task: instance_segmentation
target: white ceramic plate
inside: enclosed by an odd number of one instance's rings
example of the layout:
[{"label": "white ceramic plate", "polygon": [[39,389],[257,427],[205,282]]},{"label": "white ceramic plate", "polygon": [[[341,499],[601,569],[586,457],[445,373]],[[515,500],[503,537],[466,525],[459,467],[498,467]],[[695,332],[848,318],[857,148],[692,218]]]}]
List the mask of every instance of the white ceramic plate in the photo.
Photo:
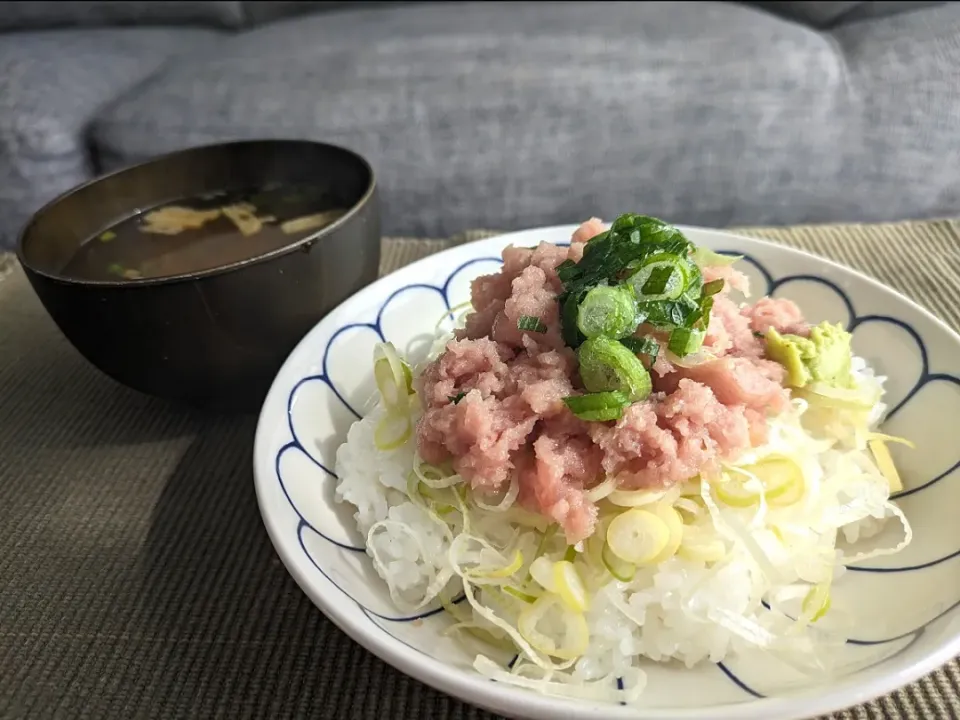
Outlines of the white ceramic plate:
[{"label": "white ceramic plate", "polygon": [[511,234],[451,249],[408,266],[366,288],[332,312],[304,338],[278,374],[262,409],[255,442],[254,469],[261,512],[274,546],[291,574],[316,605],[358,643],[407,674],[466,701],[517,718],[549,718],[803,718],[860,703],[908,683],[960,654],[960,488],[957,420],[960,415],[960,382],[954,374],[960,361],[960,338],[926,311],[874,281],[841,266],[781,246],[714,231],[683,228],[693,243],[746,256],[740,267],[750,276],[755,295],[787,296],[799,304],[810,322],[840,321],[854,332],[854,350],[887,377],[888,432],[913,438],[917,451],[893,448],[906,488],[898,501],[916,531],[913,543],[899,555],[872,560],[841,578],[834,588],[833,606],[854,612],[841,662],[845,671],[816,682],[758,656],[690,669],[649,663],[649,684],[638,707],[561,700],[489,681],[471,669],[472,655],[441,633],[450,620],[437,610],[404,617],[392,607],[384,584],[373,570],[354,525],[351,507],[333,502],[335,451],[374,390],[371,356],[375,342],[389,340],[406,353],[422,352],[442,311],[468,299],[471,278],[498,270],[503,246],[567,242],[574,227],[553,227]]}]

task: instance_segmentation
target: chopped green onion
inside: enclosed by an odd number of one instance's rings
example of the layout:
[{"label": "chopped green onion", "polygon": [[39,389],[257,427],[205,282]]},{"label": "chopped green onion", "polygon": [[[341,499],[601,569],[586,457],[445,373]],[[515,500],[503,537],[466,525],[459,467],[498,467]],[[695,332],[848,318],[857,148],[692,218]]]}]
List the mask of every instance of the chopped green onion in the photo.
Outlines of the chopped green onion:
[{"label": "chopped green onion", "polygon": [[597,286],[588,292],[578,309],[577,326],[581,333],[588,338],[603,335],[610,337],[620,337],[636,330],[636,303],[632,292],[628,286]]},{"label": "chopped green onion", "polygon": [[517,329],[523,331],[527,331],[539,333],[544,333],[547,331],[547,327],[539,318],[532,316],[521,316],[517,322]]},{"label": "chopped green onion", "polygon": [[622,244],[630,243],[647,247],[655,247],[661,251],[667,250],[675,252],[686,252],[692,245],[675,227],[656,218],[631,213],[627,213],[620,216],[613,222],[608,233]]},{"label": "chopped green onion", "polygon": [[688,284],[690,277],[687,264],[681,257],[664,253],[658,253],[644,261],[636,272],[627,278],[626,282],[632,286],[639,302],[652,302],[666,300],[675,300],[683,294]]},{"label": "chopped green onion", "polygon": [[648,355],[652,360],[657,357],[660,347],[659,343],[654,339],[647,337],[625,336],[618,341],[635,354],[643,354]]},{"label": "chopped green onion", "polygon": [[704,297],[702,301],[699,313],[692,325],[705,330],[709,325],[710,318],[714,302],[714,296]]},{"label": "chopped green onion", "polygon": [[120,265],[116,263],[108,265],[107,271],[108,273],[122,277],[124,273],[124,268]]},{"label": "chopped green onion", "polygon": [[649,373],[637,356],[617,340],[601,336],[587,339],[580,347],[578,351],[581,378],[587,390],[591,392],[618,391],[625,393],[631,402],[642,400],[651,393],[651,379]]},{"label": "chopped green onion", "polygon": [[582,420],[600,422],[604,421],[615,420],[621,417],[623,409],[630,404],[629,399],[624,393],[616,391],[600,392],[576,396],[569,396],[563,399],[565,404],[575,416]]},{"label": "chopped green onion", "polygon": [[701,290],[704,284],[702,272],[700,268],[695,264],[686,259],[684,264],[689,273],[689,277],[686,290],[683,294],[692,298],[690,299],[698,300],[701,295]]},{"label": "chopped green onion", "polygon": [[701,330],[690,328],[675,328],[670,335],[668,345],[668,349],[676,356],[681,357],[697,351],[701,346],[704,340],[705,332]]},{"label": "chopped green onion", "polygon": [[466,392],[460,392],[455,395],[447,397],[451,403],[456,404],[466,396]]},{"label": "chopped green onion", "polygon": [[579,305],[585,294],[570,293],[557,299],[561,304],[561,322],[562,336],[566,345],[572,348],[576,348],[581,344],[584,339],[577,325]]},{"label": "chopped green onion", "polygon": [[675,327],[690,327],[701,315],[701,305],[695,300],[685,295],[674,301],[645,303],[640,309],[647,313],[646,323],[661,329],[671,329]]},{"label": "chopped green onion", "polygon": [[723,279],[716,279],[704,284],[701,293],[701,297],[707,297],[712,296],[720,292],[723,288],[725,283]]},{"label": "chopped green onion", "polygon": [[605,281],[615,283],[629,266],[638,267],[645,259],[658,254],[668,254],[676,256],[685,256],[693,246],[677,229],[655,218],[633,214],[625,214],[616,219],[609,230],[591,239],[585,246],[583,258],[573,266],[561,262],[559,275],[566,291],[572,293],[589,289]]},{"label": "chopped green onion", "polygon": [[661,264],[654,266],[643,286],[641,290],[644,298],[648,298],[662,295],[668,291],[668,286],[679,286],[680,274],[674,265]]},{"label": "chopped green onion", "polygon": [[598,241],[606,239],[609,234],[609,230],[600,233],[588,239],[587,243]]},{"label": "chopped green onion", "polygon": [[[567,259],[556,267],[564,292],[559,296],[561,330],[565,345],[578,349],[590,339],[599,337],[616,338],[626,336],[643,322],[659,330],[687,329],[703,332],[708,327],[714,296],[724,288],[722,279],[704,283],[700,265],[726,265],[737,260],[706,250],[699,250],[676,228],[658,219],[628,212],[617,218],[606,232],[599,234],[586,243],[583,256],[578,263]],[[588,391],[623,390],[635,401],[633,388],[616,381],[621,369],[614,364],[613,369],[587,368],[584,382]],[[618,288],[632,288],[635,302],[632,314],[628,311]],[[634,341],[628,340],[623,344],[637,355]],[[645,354],[653,356],[656,351],[651,344]],[[673,344],[681,343],[679,334]]]},{"label": "chopped green onion", "polygon": [[99,236],[99,240],[103,242],[108,242],[116,238],[116,233],[108,230],[103,233]]},{"label": "chopped green onion", "polygon": [[556,273],[561,282],[565,286],[575,280],[580,275],[580,271],[577,265],[573,260],[566,260],[556,267]]}]

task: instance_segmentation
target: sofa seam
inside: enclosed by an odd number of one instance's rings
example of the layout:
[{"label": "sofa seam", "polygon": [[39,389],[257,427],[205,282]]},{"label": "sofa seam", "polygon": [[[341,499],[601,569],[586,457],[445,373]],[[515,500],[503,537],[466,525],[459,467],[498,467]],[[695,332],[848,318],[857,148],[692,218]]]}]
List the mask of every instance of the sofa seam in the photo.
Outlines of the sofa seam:
[{"label": "sofa seam", "polygon": [[[80,133],[82,140],[82,155],[95,175],[101,173],[105,169],[99,164],[100,154],[97,150],[102,146],[96,139],[96,128],[101,125],[100,117],[113,106],[125,99],[132,96],[169,69],[174,60],[182,60],[182,58],[176,57],[174,51],[165,56],[155,69],[136,82],[102,103],[85,124]],[[219,42],[225,36],[229,36],[237,33],[218,30],[214,32]]]}]

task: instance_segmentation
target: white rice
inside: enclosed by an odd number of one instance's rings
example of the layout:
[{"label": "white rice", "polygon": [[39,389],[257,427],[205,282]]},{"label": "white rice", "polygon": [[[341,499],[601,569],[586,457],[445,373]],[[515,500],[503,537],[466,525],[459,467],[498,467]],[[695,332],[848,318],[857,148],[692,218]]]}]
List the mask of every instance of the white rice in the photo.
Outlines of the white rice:
[{"label": "white rice", "polygon": [[[691,666],[703,661],[719,662],[736,651],[762,645],[764,634],[779,634],[790,622],[786,616],[768,611],[760,602],[768,588],[758,587],[756,562],[734,542],[727,542],[731,556],[739,560],[708,565],[675,557],[655,567],[639,569],[630,583],[609,580],[592,598],[586,618],[590,633],[589,646],[562,681],[573,684],[610,677],[636,678],[628,683],[642,689],[641,657],[654,661],[677,660]],[[368,540],[368,553],[377,558],[377,571],[392,587],[400,609],[419,608],[425,591],[440,573],[451,571],[450,540],[422,507],[410,501],[406,493],[407,480],[414,462],[415,437],[394,451],[380,451],[374,443],[374,429],[385,411],[378,405],[373,412],[353,425],[337,454],[337,500],[355,505],[357,527]],[[837,525],[823,528],[827,540],[798,538],[797,543],[811,543],[807,550],[787,557],[776,539],[761,523],[753,533],[757,544],[784,575],[781,590],[799,582],[829,583],[837,567],[836,554],[829,552],[837,535]],[[849,511],[851,521],[839,528],[849,542],[878,533],[884,522],[875,497],[868,508],[855,510],[856,498],[835,512]],[[831,449],[810,457],[812,465],[803,468],[827,491],[835,474],[850,471],[849,453]],[[881,389],[884,378],[876,377],[864,361],[856,357],[853,367],[860,383]],[[536,553],[522,528],[517,542],[528,562]],[[463,591],[461,580],[454,574],[443,594],[449,598]],[[783,608],[798,608],[800,596],[784,591]],[[501,635],[499,630],[474,613],[472,621]],[[871,421],[879,420],[885,409],[879,402],[871,414]],[[503,610],[506,620],[515,620],[516,610]],[[786,524],[792,517],[787,509],[779,510]]]}]

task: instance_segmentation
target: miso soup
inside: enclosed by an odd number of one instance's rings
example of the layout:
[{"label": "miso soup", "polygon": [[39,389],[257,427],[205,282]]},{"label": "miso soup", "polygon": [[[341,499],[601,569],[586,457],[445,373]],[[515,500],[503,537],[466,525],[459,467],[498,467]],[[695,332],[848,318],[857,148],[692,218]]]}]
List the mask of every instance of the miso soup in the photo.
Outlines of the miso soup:
[{"label": "miso soup", "polygon": [[187,199],[155,208],[119,222],[83,244],[63,269],[63,275],[86,280],[104,280],[157,278],[207,270],[255,257],[295,242],[334,222],[348,211],[320,188],[277,185],[253,191],[220,193]]}]

